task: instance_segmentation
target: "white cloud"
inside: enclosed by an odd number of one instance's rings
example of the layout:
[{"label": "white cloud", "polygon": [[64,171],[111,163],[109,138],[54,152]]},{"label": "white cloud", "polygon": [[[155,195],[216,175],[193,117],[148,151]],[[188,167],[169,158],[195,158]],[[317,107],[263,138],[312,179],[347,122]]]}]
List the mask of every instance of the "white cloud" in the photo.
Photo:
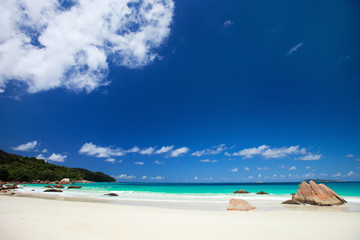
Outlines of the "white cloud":
[{"label": "white cloud", "polygon": [[297,144],[297,146],[284,147],[280,148],[266,149],[261,155],[266,158],[283,158],[293,154],[304,154],[306,153],[306,149],[304,148],[300,148]]},{"label": "white cloud", "polygon": [[134,164],[139,165],[144,165],[144,162],[134,162]]},{"label": "white cloud", "polygon": [[217,163],[218,161],[217,160],[203,159],[204,160],[200,160],[200,162],[209,163]]},{"label": "white cloud", "polygon": [[242,158],[246,159],[247,158],[251,158],[255,155],[260,154],[266,149],[270,147],[266,145],[262,145],[262,146],[252,148],[244,149],[236,153],[233,153],[234,156],[245,156]]},{"label": "white cloud", "polygon": [[195,178],[194,176],[194,180],[198,180],[198,179],[197,175]]},{"label": "white cloud", "polygon": [[224,27],[229,27],[233,25],[234,23],[230,20],[228,20],[224,22]]},{"label": "white cloud", "polygon": [[160,148],[160,149],[155,152],[157,154],[159,154],[166,153],[170,151],[175,147],[172,145],[170,146],[164,146]]},{"label": "white cloud", "polygon": [[238,168],[234,168],[229,171],[233,172],[238,172]]},{"label": "white cloud", "polygon": [[60,162],[64,162],[67,157],[67,155],[64,155],[52,153],[49,157],[48,157],[45,159],[49,161]]},{"label": "white cloud", "polygon": [[297,160],[319,160],[322,156],[321,154],[313,155],[315,154],[309,153],[308,154],[302,157],[296,158],[294,159]]},{"label": "white cloud", "polygon": [[147,179],[147,176],[141,176],[143,177],[140,179],[145,180]]},{"label": "white cloud", "polygon": [[260,174],[258,174],[258,178],[261,178],[263,176]]},{"label": "white cloud", "polygon": [[161,176],[157,176],[155,177],[151,177],[148,179],[155,180],[164,180],[165,178]]},{"label": "white cloud", "polygon": [[129,180],[134,179],[137,177],[132,175],[121,174],[121,175],[116,176],[113,178],[120,179],[124,179]]},{"label": "white cloud", "polygon": [[169,34],[173,15],[174,5],[173,0],[146,0],[135,2],[131,0],[106,0],[102,1],[90,0],[83,0],[71,1],[75,5],[65,10],[61,5],[63,1],[53,0],[39,0],[35,2],[28,0],[1,0],[0,5],[1,12],[0,21],[0,79],[0,88],[2,92],[9,81],[16,80],[26,84],[28,92],[32,93],[62,87],[77,91],[83,91],[90,92],[99,87],[110,84],[106,79],[109,70],[108,62],[131,68],[139,68],[152,62],[158,57],[154,51],[162,44]]},{"label": "white cloud", "polygon": [[268,167],[257,167],[257,170],[268,170]]},{"label": "white cloud", "polygon": [[283,165],[281,165],[280,168],[283,169],[286,167]]},{"label": "white cloud", "polygon": [[230,153],[226,152],[225,151],[224,155],[229,157],[232,156]]},{"label": "white cloud", "polygon": [[298,44],[288,51],[287,55],[290,55],[296,51],[298,51],[298,50],[303,44],[303,42],[302,42]]},{"label": "white cloud", "polygon": [[183,147],[176,149],[171,152],[171,156],[173,157],[177,157],[188,152],[189,150],[190,149],[186,147]]},{"label": "white cloud", "polygon": [[249,171],[250,171],[250,168],[248,167],[244,167],[244,170]]},{"label": "white cloud", "polygon": [[23,144],[22,144],[18,146],[13,148],[14,150],[19,151],[29,151],[34,150],[38,143],[36,140],[31,142],[30,142]]},{"label": "white cloud", "polygon": [[252,148],[244,149],[238,152],[232,154],[235,156],[243,156],[243,159],[251,158],[257,155],[261,156],[265,158],[282,158],[295,154],[306,154],[306,149],[304,148],[300,148],[299,145],[295,146],[276,148],[270,148],[269,146],[265,145],[260,145],[262,146]]},{"label": "white cloud", "polygon": [[296,166],[293,166],[288,169],[293,171],[294,170],[296,170]]},{"label": "white cloud", "polygon": [[248,176],[248,179],[253,179],[255,177],[251,176]]},{"label": "white cloud", "polygon": [[305,169],[310,169],[312,167],[306,166]]},{"label": "white cloud", "polygon": [[115,159],[113,158],[108,158],[104,161],[107,162],[109,162],[114,164],[115,163]]},{"label": "white cloud", "polygon": [[347,173],[347,176],[351,177],[352,176],[355,174],[353,171],[349,171],[351,172]]},{"label": "white cloud", "polygon": [[126,153],[138,153],[140,150],[140,148],[136,146],[134,146],[134,147],[126,151]]},{"label": "white cloud", "polygon": [[155,149],[153,147],[149,147],[145,149],[142,149],[139,153],[143,155],[149,155],[153,153]]},{"label": "white cloud", "polygon": [[214,155],[218,154],[227,149],[228,148],[224,145],[226,144],[219,144],[221,145],[214,146],[210,148],[205,149],[200,151],[196,151],[190,155],[200,157],[204,155]]},{"label": "white cloud", "polygon": [[335,173],[337,174],[332,174],[333,177],[338,177],[342,176],[342,173]]},{"label": "white cloud", "polygon": [[165,164],[165,162],[157,160],[155,160],[154,163],[159,165],[164,164]]},{"label": "white cloud", "polygon": [[44,155],[42,154],[40,154],[36,156],[36,159],[44,159],[45,160],[46,159]]},{"label": "white cloud", "polygon": [[119,163],[122,163],[124,161],[122,160],[118,160]]},{"label": "white cloud", "polygon": [[43,149],[42,152],[43,153],[47,153],[49,151],[47,149]]},{"label": "white cloud", "polygon": [[85,143],[81,148],[79,151],[80,154],[84,154],[90,156],[94,156],[98,158],[108,158],[112,156],[123,156],[125,153],[125,151],[119,148],[112,149],[111,147],[104,147],[98,146],[90,142],[91,143]]},{"label": "white cloud", "polygon": [[351,158],[355,157],[355,155],[353,154],[348,154],[344,157]]}]

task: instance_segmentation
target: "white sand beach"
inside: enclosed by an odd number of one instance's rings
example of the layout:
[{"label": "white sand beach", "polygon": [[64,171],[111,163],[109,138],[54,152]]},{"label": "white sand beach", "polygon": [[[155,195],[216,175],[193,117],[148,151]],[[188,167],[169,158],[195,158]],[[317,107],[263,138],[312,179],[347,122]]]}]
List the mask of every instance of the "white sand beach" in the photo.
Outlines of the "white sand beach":
[{"label": "white sand beach", "polygon": [[229,211],[215,211],[174,209],[149,206],[133,206],[117,204],[65,201],[34,198],[7,196],[0,196],[0,239],[4,240],[23,239],[21,240],[34,239],[39,240],[48,239],[158,239],[249,239],[302,239],[352,239],[356,240],[360,239],[360,230],[359,226],[360,212],[344,211],[336,207],[318,211],[318,208],[284,208],[271,211],[262,211],[260,207],[253,203],[258,209],[247,212]]}]

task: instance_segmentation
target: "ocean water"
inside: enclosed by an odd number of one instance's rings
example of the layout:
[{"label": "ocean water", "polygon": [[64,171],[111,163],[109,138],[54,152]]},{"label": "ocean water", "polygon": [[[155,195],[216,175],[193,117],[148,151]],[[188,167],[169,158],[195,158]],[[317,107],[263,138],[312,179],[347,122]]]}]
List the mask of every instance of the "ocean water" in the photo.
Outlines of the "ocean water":
[{"label": "ocean water", "polygon": [[[100,199],[110,199],[113,201],[138,201],[157,202],[210,203],[227,204],[230,198],[240,198],[251,201],[271,201],[279,203],[286,200],[291,199],[291,193],[296,193],[298,188],[298,183],[202,183],[190,183],[186,184],[182,183],[108,183],[96,182],[98,183],[78,184],[74,184],[84,186],[80,189],[70,189],[64,188],[62,193],[43,193],[45,184],[34,184],[22,185],[23,189],[19,190],[25,193],[58,194],[65,196]],[[339,182],[335,183],[324,183],[345,199],[351,204],[360,205],[360,182]],[[233,194],[233,192],[242,189],[251,192],[248,194]],[[118,197],[105,196],[106,193],[115,193],[119,195]],[[255,193],[261,191],[266,191],[269,195],[259,195]]]}]

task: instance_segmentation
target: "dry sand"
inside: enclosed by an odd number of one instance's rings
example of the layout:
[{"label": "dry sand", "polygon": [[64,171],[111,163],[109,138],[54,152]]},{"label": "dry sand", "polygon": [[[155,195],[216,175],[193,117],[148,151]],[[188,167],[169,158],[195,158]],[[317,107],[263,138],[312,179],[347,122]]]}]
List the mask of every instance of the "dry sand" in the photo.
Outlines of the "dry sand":
[{"label": "dry sand", "polygon": [[351,239],[360,240],[360,212],[334,211],[303,211],[293,208],[285,208],[281,210],[267,211],[255,210],[248,212],[206,211],[173,209],[145,206],[133,206],[116,204],[64,201],[22,197],[0,196],[0,240],[7,240],[19,239],[23,240],[32,239],[36,240],[49,239],[74,239],[78,240],[85,239],[115,239],[119,240],[138,239],[179,239],[184,240],[199,239],[285,239],[290,240],[329,239],[344,240]]}]

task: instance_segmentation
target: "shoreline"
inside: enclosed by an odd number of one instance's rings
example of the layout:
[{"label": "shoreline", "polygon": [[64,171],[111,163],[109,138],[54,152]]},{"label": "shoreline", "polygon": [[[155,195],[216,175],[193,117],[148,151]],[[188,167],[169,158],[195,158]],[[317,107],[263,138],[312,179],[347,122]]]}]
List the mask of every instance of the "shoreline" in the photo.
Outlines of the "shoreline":
[{"label": "shoreline", "polygon": [[[61,193],[26,192],[20,190],[24,189],[18,189],[10,193],[0,194],[0,196],[7,196],[17,198],[40,199],[59,201],[94,203],[101,203],[113,205],[134,206],[153,207],[158,208],[183,210],[206,211],[222,212],[226,210],[231,197],[225,202],[202,202],[188,201],[184,202],[180,201],[171,201],[162,199],[154,200],[144,199],[140,200],[128,199],[123,199],[116,197],[100,197],[84,196],[68,195]],[[233,197],[247,200],[251,204],[256,207],[257,211],[263,212],[280,211],[284,211],[288,210],[293,211],[304,211],[327,212],[360,212],[360,204],[348,203],[338,206],[325,206],[303,205],[297,205],[281,204],[281,200],[267,199],[253,199],[249,200],[243,195],[238,195]]]},{"label": "shoreline", "polygon": [[306,233],[311,232],[311,239],[359,239],[360,233],[358,226],[358,220],[360,216],[360,212],[336,211],[299,211],[287,208],[281,210],[263,211],[256,209],[248,212],[228,211],[196,211],[192,209],[178,209],[149,206],[114,204],[104,204],[97,202],[60,201],[36,198],[9,196],[0,196],[0,238],[5,240],[16,239],[35,239],[39,240],[51,238],[56,239],[74,238],[79,239],[158,239],[216,239],[245,237],[261,239],[270,237],[278,240],[293,239],[301,239],[310,237]]}]

